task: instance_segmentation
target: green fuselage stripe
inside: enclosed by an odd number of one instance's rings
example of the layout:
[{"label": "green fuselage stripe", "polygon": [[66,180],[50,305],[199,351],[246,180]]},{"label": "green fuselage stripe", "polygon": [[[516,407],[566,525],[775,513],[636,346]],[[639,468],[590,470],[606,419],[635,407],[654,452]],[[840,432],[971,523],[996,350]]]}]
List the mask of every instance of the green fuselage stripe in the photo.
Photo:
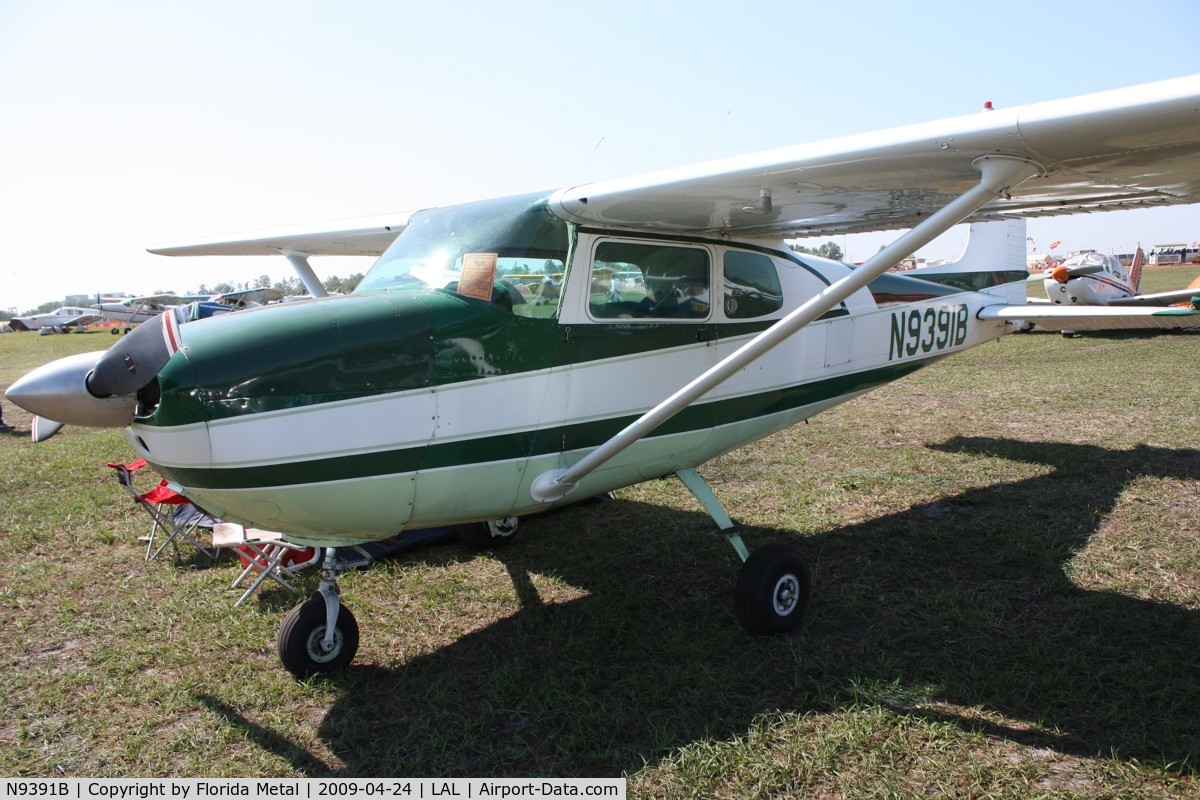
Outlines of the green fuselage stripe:
[{"label": "green fuselage stripe", "polygon": [[[332,482],[517,459],[598,446],[638,418],[632,414],[602,420],[456,441],[344,456],[249,467],[210,469],[184,468],[154,465],[163,476],[184,486],[201,489],[248,489]],[[935,359],[921,359],[794,386],[689,407],[656,430],[650,438],[713,428],[744,420],[763,417],[827,401],[866,390],[906,375]]]}]

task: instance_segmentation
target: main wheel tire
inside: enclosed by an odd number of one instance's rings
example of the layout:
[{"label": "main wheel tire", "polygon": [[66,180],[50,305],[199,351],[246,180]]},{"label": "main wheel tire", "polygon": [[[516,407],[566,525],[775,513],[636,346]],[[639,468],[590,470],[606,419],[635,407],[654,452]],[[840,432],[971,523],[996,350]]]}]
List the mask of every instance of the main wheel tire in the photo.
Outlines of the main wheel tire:
[{"label": "main wheel tire", "polygon": [[307,601],[293,609],[285,619],[279,631],[278,640],[279,655],[284,667],[297,678],[304,679],[317,674],[341,670],[349,665],[357,651],[359,640],[359,632],[356,620],[345,605],[340,605],[334,636],[334,650],[326,654],[321,646],[326,630],[326,603],[321,593],[314,593]]},{"label": "main wheel tire", "polygon": [[752,553],[740,571],[735,592],[735,605],[739,621],[751,634],[762,635],[783,633],[798,627],[806,611],[811,591],[811,577],[807,565],[795,547],[787,544],[777,544],[760,548]]}]

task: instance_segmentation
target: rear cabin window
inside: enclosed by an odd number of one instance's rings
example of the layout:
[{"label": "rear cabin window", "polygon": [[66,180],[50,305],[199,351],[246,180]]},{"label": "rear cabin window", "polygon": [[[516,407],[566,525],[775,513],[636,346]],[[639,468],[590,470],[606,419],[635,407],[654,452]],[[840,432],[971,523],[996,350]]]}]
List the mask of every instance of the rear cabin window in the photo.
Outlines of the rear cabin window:
[{"label": "rear cabin window", "polygon": [[708,251],[701,248],[604,240],[597,246],[593,260],[589,298],[589,313],[597,319],[646,318],[650,319],[691,320],[706,319],[710,313],[711,268]]},{"label": "rear cabin window", "polygon": [[762,254],[729,249],[724,256],[724,312],[728,319],[745,319],[763,316],[779,310],[783,304],[782,292],[777,270],[771,258]]}]

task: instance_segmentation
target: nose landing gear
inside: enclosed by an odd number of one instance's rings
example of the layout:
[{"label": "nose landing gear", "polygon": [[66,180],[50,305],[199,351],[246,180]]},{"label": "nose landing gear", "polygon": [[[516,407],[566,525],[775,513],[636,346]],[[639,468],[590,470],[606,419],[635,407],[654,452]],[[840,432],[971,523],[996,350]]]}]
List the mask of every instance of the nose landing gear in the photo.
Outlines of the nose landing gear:
[{"label": "nose landing gear", "polygon": [[300,680],[317,674],[344,669],[352,660],[358,649],[359,632],[356,620],[348,608],[341,604],[337,581],[340,572],[335,548],[326,548],[322,567],[320,587],[309,599],[289,613],[281,626],[278,637],[279,656],[285,668]]}]

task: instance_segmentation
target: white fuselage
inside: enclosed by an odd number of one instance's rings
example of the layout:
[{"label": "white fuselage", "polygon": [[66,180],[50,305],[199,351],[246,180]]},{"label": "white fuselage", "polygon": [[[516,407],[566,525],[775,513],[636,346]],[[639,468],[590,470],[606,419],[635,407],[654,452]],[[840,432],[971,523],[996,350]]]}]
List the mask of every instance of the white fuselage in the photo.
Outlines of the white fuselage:
[{"label": "white fuselage", "polygon": [[1114,276],[1100,276],[1086,275],[1059,282],[1050,277],[1044,278],[1043,285],[1048,299],[1054,304],[1069,305],[1107,305],[1113,300],[1131,297],[1135,294],[1127,283]]},{"label": "white fuselage", "polygon": [[90,308],[63,306],[51,312],[23,317],[13,317],[10,324],[16,329],[38,330],[44,328],[52,328],[61,329],[76,324],[82,319],[94,317],[96,313]]},{"label": "white fuselage", "polygon": [[1136,281],[1131,278],[1130,268],[1122,265],[1115,257],[1090,252],[1073,254],[1061,264],[1045,272],[1043,279],[1043,288],[1050,302],[1057,305],[1102,306],[1117,300],[1128,298],[1137,294]]},{"label": "white fuselage", "polygon": [[[705,319],[675,322],[680,344],[604,358],[581,359],[507,375],[494,367],[481,340],[468,336],[444,339],[435,355],[437,364],[470,363],[479,377],[445,385],[250,414],[173,427],[133,424],[126,435],[136,450],[164,470],[294,471],[352,456],[366,458],[394,453],[425,453],[416,467],[355,478],[322,480],[319,471],[293,484],[229,488],[182,485],[188,496],[215,515],[287,533],[294,542],[328,546],[385,537],[399,530],[525,514],[547,508],[530,494],[537,475],[575,462],[595,446],[572,447],[568,439],[578,431],[639,416],[754,337],[753,332],[721,339],[705,333],[728,321],[722,304],[715,302]],[[706,421],[657,432],[633,445],[582,481],[572,500],[690,468],[859,395],[932,361],[1004,334],[1005,324],[975,320],[978,309],[997,300],[986,294],[961,292],[917,302],[877,302],[869,290],[860,290],[845,305],[845,314],[817,321],[703,397],[693,412]],[[587,309],[594,296],[582,267],[566,280],[556,329],[561,346],[586,348],[597,339],[655,335],[636,319],[595,319]],[[798,303],[846,273],[844,264],[809,258],[810,270],[776,257],[784,294]],[[523,435],[561,437],[562,445],[545,452],[527,449],[465,456],[485,443]],[[315,301],[336,310],[364,300],[342,299]],[[718,264],[726,247],[716,243],[703,245]],[[190,334],[205,321],[180,327],[185,352]],[[581,234],[577,252],[586,255],[593,242]],[[779,318],[791,309],[785,306],[763,320]]]}]

